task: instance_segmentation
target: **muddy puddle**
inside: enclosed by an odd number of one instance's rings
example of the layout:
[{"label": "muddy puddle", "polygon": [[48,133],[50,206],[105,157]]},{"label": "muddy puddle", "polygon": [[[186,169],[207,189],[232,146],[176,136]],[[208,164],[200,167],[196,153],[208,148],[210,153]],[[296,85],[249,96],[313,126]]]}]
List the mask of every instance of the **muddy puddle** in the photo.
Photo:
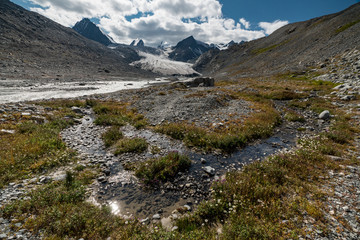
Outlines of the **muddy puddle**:
[{"label": "muddy puddle", "polygon": [[123,127],[124,136],[145,138],[151,146],[155,146],[160,149],[163,154],[169,151],[176,151],[188,155],[192,161],[192,165],[188,172],[180,173],[173,182],[163,184],[156,188],[149,189],[144,186],[134,177],[132,172],[124,170],[123,162],[142,161],[159,155],[149,152],[142,154],[125,154],[117,156],[106,150],[100,138],[105,129],[93,124],[94,116],[90,110],[86,110],[85,115],[81,123],[66,130],[61,134],[69,146],[77,150],[80,154],[81,158],[93,164],[97,164],[101,166],[103,173],[92,187],[91,201],[97,204],[110,206],[113,212],[125,218],[136,217],[142,219],[151,219],[154,214],[159,214],[163,217],[169,216],[173,210],[186,205],[192,209],[199,201],[209,198],[209,189],[213,180],[218,180],[228,171],[241,169],[244,165],[295,145],[296,133],[291,128],[281,127],[272,137],[255,142],[229,156],[196,153],[188,149],[179,141],[174,141],[166,136],[155,133],[149,130],[137,130],[130,126]]}]

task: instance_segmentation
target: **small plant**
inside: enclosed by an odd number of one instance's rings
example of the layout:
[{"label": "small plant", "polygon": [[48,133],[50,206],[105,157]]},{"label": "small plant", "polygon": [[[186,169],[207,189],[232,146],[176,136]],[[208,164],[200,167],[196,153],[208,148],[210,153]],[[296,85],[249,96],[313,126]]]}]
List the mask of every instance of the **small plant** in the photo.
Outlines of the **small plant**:
[{"label": "small plant", "polygon": [[74,178],[72,172],[68,171],[66,173],[65,182],[65,186],[68,188],[72,187],[74,183]]},{"label": "small plant", "polygon": [[112,127],[108,129],[105,133],[102,134],[102,138],[106,147],[109,147],[116,143],[116,142],[122,138],[123,138],[123,134],[118,126],[112,126]]},{"label": "small plant", "polygon": [[147,141],[145,139],[136,137],[137,138],[124,138],[118,141],[115,145],[115,153],[116,155],[124,153],[132,152],[137,153],[141,153],[145,151],[147,149],[148,145]]},{"label": "small plant", "polygon": [[129,123],[136,127],[137,129],[145,127],[148,123],[143,115],[137,113],[136,109],[128,109],[128,103],[112,102],[98,102],[93,108],[94,112],[96,113],[97,117],[94,123],[98,125],[109,126],[123,126]]},{"label": "small plant", "polygon": [[191,160],[187,156],[179,154],[178,152],[171,152],[167,155],[156,159],[153,159],[140,163],[135,172],[136,176],[147,185],[153,185],[157,184],[161,182],[165,182],[175,177],[178,172],[182,172],[187,170],[191,165]]},{"label": "small plant", "polygon": [[300,114],[294,111],[290,110],[286,110],[286,113],[284,117],[285,119],[291,122],[305,122],[305,117]]},{"label": "small plant", "polygon": [[162,151],[161,150],[158,146],[154,145],[153,144],[150,148],[151,154],[156,155],[154,154],[158,154]]},{"label": "small plant", "polygon": [[304,97],[304,94],[297,93],[293,91],[284,89],[286,90],[281,90],[273,91],[267,94],[265,94],[265,97],[269,99],[278,100],[288,100],[299,99]]},{"label": "small plant", "polygon": [[360,19],[355,21],[354,21],[344,25],[345,26],[342,26],[336,30],[336,34],[338,34],[357,24],[360,23]]}]

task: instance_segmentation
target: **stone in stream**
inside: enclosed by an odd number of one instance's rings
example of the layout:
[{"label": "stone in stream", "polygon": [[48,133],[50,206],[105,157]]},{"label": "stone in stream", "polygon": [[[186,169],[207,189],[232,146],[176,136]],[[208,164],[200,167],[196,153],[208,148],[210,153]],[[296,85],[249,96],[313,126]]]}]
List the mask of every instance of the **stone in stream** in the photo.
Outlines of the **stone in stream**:
[{"label": "stone in stream", "polygon": [[209,166],[204,167],[203,169],[207,174],[211,175],[215,175],[215,169]]},{"label": "stone in stream", "polygon": [[84,114],[82,110],[78,107],[73,106],[72,108],[71,106],[72,111],[78,114]]}]

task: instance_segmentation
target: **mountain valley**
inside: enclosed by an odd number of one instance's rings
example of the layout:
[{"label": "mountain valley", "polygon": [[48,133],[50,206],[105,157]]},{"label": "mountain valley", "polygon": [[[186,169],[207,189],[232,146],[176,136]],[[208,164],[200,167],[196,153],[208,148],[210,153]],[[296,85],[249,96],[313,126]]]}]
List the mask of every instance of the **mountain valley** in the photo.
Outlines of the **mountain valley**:
[{"label": "mountain valley", "polygon": [[34,12],[29,11],[7,0],[0,1],[0,239],[287,239],[360,239],[360,225],[360,2],[338,13],[286,25],[265,37],[247,42],[220,44],[204,43],[190,36],[170,47],[165,40],[157,47],[147,46],[145,40],[138,38],[129,43],[118,43],[89,19],[84,19],[68,28]]}]

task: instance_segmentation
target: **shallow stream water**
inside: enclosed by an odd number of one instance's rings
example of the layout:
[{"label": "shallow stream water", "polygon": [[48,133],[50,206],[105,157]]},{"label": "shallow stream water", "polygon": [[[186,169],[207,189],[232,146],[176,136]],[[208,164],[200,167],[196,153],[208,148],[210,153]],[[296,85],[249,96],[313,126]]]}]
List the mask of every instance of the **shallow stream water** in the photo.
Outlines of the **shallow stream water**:
[{"label": "shallow stream water", "polygon": [[[132,172],[124,170],[122,163],[123,157],[118,157],[106,150],[100,138],[102,132],[104,132],[104,128],[94,125],[93,122],[94,116],[89,113],[83,119],[81,123],[66,130],[62,135],[68,143],[91,161],[100,164],[107,169],[107,172],[93,187],[91,199],[94,203],[110,206],[114,213],[126,217],[151,218],[155,213],[160,213],[164,216],[169,216],[173,210],[185,205],[194,206],[202,200],[208,198],[212,181],[220,179],[228,171],[239,170],[246,164],[291,147],[295,145],[296,133],[289,128],[283,127],[279,130],[271,137],[267,139],[259,140],[236,152],[229,156],[197,153],[186,148],[181,142],[170,139],[166,136],[155,133],[149,130],[137,130],[130,126],[124,127],[122,130],[126,136],[131,137],[135,136],[145,138],[151,145],[155,145],[166,151],[178,151],[189,156],[192,161],[192,165],[189,171],[178,175],[174,182],[166,184],[156,188],[149,189],[140,184]],[[134,155],[130,155],[125,158],[131,161],[135,161],[152,157],[150,152],[140,156]],[[214,174],[207,174],[204,170],[205,167],[210,167],[214,169]]]}]

